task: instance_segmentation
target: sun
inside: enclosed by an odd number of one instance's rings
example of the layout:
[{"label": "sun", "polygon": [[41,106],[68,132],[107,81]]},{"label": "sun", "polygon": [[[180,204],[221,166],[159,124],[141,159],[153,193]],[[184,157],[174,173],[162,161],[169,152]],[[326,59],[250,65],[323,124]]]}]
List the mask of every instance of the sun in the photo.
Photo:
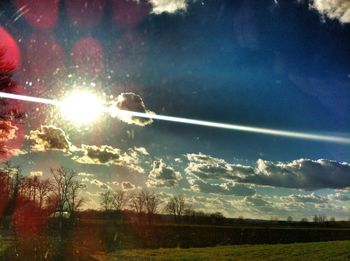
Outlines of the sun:
[{"label": "sun", "polygon": [[61,113],[63,117],[78,125],[83,125],[88,124],[93,122],[100,116],[103,111],[103,103],[101,99],[97,96],[89,92],[85,91],[78,91],[80,92],[75,92],[69,95],[61,102],[60,107]]}]

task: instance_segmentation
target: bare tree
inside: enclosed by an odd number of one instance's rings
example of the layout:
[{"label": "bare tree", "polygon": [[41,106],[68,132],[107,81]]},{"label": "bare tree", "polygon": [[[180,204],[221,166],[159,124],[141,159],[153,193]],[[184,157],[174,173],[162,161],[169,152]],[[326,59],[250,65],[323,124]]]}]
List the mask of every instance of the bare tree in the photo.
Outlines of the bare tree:
[{"label": "bare tree", "polygon": [[48,198],[52,192],[52,183],[47,179],[42,179],[36,176],[32,177],[29,177],[25,178],[21,187],[21,194],[27,198],[27,199],[37,203],[40,208],[43,208],[46,202],[47,203],[48,202]]},{"label": "bare tree", "polygon": [[153,214],[157,213],[160,202],[158,195],[153,192],[146,191],[144,192],[145,200],[145,207],[148,214]]},{"label": "bare tree", "polygon": [[185,198],[181,195],[177,195],[179,196],[173,196],[166,205],[165,208],[165,212],[175,216],[180,216],[184,214],[185,210]]},{"label": "bare tree", "polygon": [[63,214],[63,212],[67,211],[71,213],[75,212],[79,208],[83,202],[82,198],[78,198],[79,191],[83,188],[82,184],[75,180],[77,173],[73,170],[62,167],[56,169],[50,168],[53,178],[53,191],[55,195],[56,209],[59,213]]},{"label": "bare tree", "polygon": [[124,191],[119,190],[112,194],[113,199],[112,204],[114,209],[118,211],[122,210],[125,206],[128,200],[127,196],[125,191]]},{"label": "bare tree", "polygon": [[119,190],[113,193],[112,191],[108,190],[105,192],[100,193],[100,202],[102,206],[102,208],[106,211],[115,210],[119,211],[123,209],[124,208],[126,204],[128,199],[127,198],[126,192],[124,191]]},{"label": "bare tree", "polygon": [[11,166],[10,162],[6,162],[5,167],[0,170],[0,184],[2,187],[0,191],[1,192],[0,197],[0,201],[6,202],[3,211],[3,215],[11,215],[15,211],[16,203],[21,191],[21,188],[24,178],[21,173],[21,170],[19,166]]},{"label": "bare tree", "polygon": [[140,191],[140,192],[132,194],[130,198],[130,206],[135,212],[139,214],[143,212],[145,212],[146,202],[145,198],[145,193],[144,191]]},{"label": "bare tree", "polygon": [[100,195],[100,202],[102,206],[102,208],[106,211],[110,211],[113,207],[113,195],[111,191],[109,190],[105,191],[107,192],[101,192]]},{"label": "bare tree", "polygon": [[71,213],[75,213],[81,206],[84,202],[84,199],[78,197],[80,190],[84,188],[85,186],[81,183],[77,181],[73,180],[70,186],[70,190],[67,196],[67,200],[69,212]]}]

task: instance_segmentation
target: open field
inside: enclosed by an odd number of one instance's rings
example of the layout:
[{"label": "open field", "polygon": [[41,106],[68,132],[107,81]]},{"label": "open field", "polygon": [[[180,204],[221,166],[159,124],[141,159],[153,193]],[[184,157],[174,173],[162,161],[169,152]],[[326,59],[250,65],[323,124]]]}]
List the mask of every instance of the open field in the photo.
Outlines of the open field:
[{"label": "open field", "polygon": [[334,241],[332,242],[302,243],[267,245],[248,245],[226,246],[203,248],[194,248],[184,249],[178,248],[156,249],[124,250],[111,253],[107,255],[101,253],[92,256],[97,260],[350,260],[350,241]]}]

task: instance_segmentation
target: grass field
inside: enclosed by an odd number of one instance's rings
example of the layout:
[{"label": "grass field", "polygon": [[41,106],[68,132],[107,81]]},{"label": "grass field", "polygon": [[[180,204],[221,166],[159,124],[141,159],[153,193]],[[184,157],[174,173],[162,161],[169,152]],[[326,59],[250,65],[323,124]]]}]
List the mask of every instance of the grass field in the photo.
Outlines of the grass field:
[{"label": "grass field", "polygon": [[334,241],[332,242],[302,243],[267,245],[246,245],[224,246],[205,248],[196,248],[182,249],[178,248],[164,249],[123,250],[105,255],[104,253],[93,255],[96,260],[350,260],[350,241]]}]

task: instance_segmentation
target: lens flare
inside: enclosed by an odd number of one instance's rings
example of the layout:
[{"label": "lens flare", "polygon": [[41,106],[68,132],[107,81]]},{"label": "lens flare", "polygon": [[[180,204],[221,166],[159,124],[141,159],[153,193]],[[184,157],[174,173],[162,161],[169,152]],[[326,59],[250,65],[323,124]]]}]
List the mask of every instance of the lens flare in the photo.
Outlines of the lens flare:
[{"label": "lens flare", "polygon": [[293,138],[345,144],[350,144],[350,137],[330,135],[326,135],[304,132],[282,130],[256,127],[233,124],[222,123],[200,120],[162,115],[123,110],[113,107],[104,107],[102,102],[94,95],[86,93],[78,93],[75,95],[70,96],[62,102],[53,100],[33,97],[0,92],[0,97],[4,98],[21,100],[30,102],[41,103],[58,106],[69,114],[67,116],[79,122],[89,122],[102,113],[106,113],[114,117],[122,116],[124,115],[173,122],[194,125],[247,132],[269,135]]},{"label": "lens flare", "polygon": [[101,100],[95,95],[88,92],[82,91],[80,92],[73,93],[69,95],[60,103],[59,107],[64,118],[66,118],[78,125],[82,125],[90,123],[97,119],[101,114],[103,110],[103,104]]}]

